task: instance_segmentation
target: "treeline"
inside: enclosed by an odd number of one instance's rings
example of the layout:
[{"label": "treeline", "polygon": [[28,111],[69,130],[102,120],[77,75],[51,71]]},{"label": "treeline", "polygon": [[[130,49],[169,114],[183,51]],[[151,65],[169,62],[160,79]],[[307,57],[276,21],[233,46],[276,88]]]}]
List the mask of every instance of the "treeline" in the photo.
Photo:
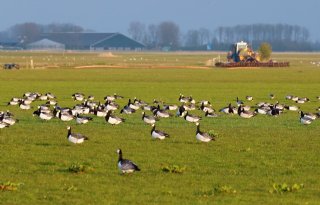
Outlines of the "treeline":
[{"label": "treeline", "polygon": [[[132,22],[129,26],[128,33],[132,38],[145,44],[150,49],[157,49],[165,47],[166,49],[195,50],[228,50],[231,44],[242,40],[252,44],[253,48],[257,49],[262,42],[267,42],[272,45],[273,51],[309,51],[320,50],[319,42],[311,42],[309,39],[310,35],[308,30],[304,27],[295,25],[281,24],[263,24],[241,25],[230,27],[219,27],[213,30],[212,31],[206,28],[194,29],[189,30],[184,34],[180,33],[179,26],[173,22],[163,22],[157,25],[146,25],[140,22]],[[163,24],[170,24],[170,27],[163,28]],[[164,40],[163,36],[167,36]]]},{"label": "treeline", "polygon": [[37,40],[42,33],[61,32],[84,32],[85,30],[83,27],[76,25],[68,23],[53,23],[45,25],[30,22],[26,23],[17,24],[4,31],[0,32],[0,39],[5,39],[15,41],[19,41],[22,45],[25,44],[32,42],[35,40]]},{"label": "treeline", "polygon": [[[151,24],[147,25],[138,21],[134,21],[129,24],[128,33],[130,37],[142,43],[150,50],[229,50],[231,44],[242,40],[246,41],[252,45],[253,49],[257,49],[262,42],[268,42],[274,51],[320,51],[320,42],[311,42],[309,31],[304,27],[295,25],[281,24],[263,24],[241,25],[230,27],[221,26],[211,30],[207,28],[191,29],[182,34],[179,25],[171,21],[165,21],[158,24]],[[0,33],[0,42],[5,38],[7,42],[11,40],[17,42],[22,46],[33,41],[37,40],[42,33],[61,32],[94,32],[77,25],[66,23],[55,23],[44,25],[30,22],[32,23],[27,23],[17,24]]]}]

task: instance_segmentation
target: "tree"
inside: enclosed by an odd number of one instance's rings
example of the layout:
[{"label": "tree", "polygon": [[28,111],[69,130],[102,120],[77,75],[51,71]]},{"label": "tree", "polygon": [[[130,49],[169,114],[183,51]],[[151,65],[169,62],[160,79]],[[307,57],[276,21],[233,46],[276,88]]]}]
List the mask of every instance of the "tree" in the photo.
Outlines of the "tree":
[{"label": "tree", "polygon": [[272,51],[272,48],[270,44],[265,42],[261,43],[261,44],[258,50],[260,55],[261,60],[263,61],[267,60],[266,61],[270,59]]},{"label": "tree", "polygon": [[199,32],[196,30],[189,30],[186,35],[186,39],[185,46],[188,47],[196,48],[200,46]]},{"label": "tree", "polygon": [[179,47],[179,43],[180,31],[179,26],[173,22],[169,21],[166,21],[159,24],[158,27],[157,32],[158,30],[159,45],[163,47],[169,47],[173,49],[177,49]]},{"label": "tree", "polygon": [[135,22],[131,22],[129,26],[128,32],[131,37],[135,40],[139,42],[145,42],[146,40],[146,29],[145,24],[142,23],[137,21],[133,21]]}]

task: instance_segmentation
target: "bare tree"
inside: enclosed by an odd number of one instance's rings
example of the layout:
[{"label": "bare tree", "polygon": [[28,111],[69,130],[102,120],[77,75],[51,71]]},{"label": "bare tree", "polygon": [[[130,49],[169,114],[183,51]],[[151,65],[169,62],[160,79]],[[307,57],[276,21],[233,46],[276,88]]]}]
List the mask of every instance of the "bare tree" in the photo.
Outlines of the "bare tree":
[{"label": "bare tree", "polygon": [[211,36],[211,32],[206,28],[200,28],[198,34],[199,32],[199,41],[201,45],[204,45],[210,43]]},{"label": "bare tree", "polygon": [[173,22],[169,21],[165,21],[165,22],[160,23],[157,30],[158,32],[159,41],[159,45],[163,47],[169,47],[175,49],[179,47],[180,30],[178,25]]},{"label": "bare tree", "polygon": [[200,35],[198,30],[189,30],[186,35],[186,39],[185,46],[187,47],[191,47],[195,48],[200,46]]},{"label": "bare tree", "polygon": [[133,21],[135,22],[131,22],[129,26],[128,32],[131,37],[135,40],[141,42],[145,42],[146,40],[146,29],[145,24],[142,23],[137,21]]}]

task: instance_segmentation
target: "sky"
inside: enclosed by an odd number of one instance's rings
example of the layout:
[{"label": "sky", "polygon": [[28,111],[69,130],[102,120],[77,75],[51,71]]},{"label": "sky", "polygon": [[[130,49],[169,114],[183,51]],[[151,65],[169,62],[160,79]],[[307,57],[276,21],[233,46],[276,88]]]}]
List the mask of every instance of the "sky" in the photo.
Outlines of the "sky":
[{"label": "sky", "polygon": [[233,26],[243,24],[263,23],[272,24],[278,23],[304,26],[310,31],[310,39],[320,41],[320,0],[266,0],[262,1],[256,0],[188,0],[186,1],[180,0],[76,0],[1,0],[0,25],[1,32],[18,23],[32,22],[41,24],[58,23],[72,23],[97,32],[119,32],[127,35],[130,22],[137,21],[141,22],[147,25],[152,24],[157,24],[164,21],[172,21],[179,25],[181,31],[185,32],[190,29],[207,28],[212,31],[219,26]]}]

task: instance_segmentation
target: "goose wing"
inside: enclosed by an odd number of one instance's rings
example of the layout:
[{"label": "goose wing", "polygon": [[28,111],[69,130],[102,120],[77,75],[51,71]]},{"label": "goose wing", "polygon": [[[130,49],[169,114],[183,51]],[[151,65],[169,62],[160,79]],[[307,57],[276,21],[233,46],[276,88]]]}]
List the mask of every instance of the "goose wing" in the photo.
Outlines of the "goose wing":
[{"label": "goose wing", "polygon": [[135,170],[140,171],[139,167],[133,162],[127,159],[123,159],[121,162],[121,169],[124,170]]}]

